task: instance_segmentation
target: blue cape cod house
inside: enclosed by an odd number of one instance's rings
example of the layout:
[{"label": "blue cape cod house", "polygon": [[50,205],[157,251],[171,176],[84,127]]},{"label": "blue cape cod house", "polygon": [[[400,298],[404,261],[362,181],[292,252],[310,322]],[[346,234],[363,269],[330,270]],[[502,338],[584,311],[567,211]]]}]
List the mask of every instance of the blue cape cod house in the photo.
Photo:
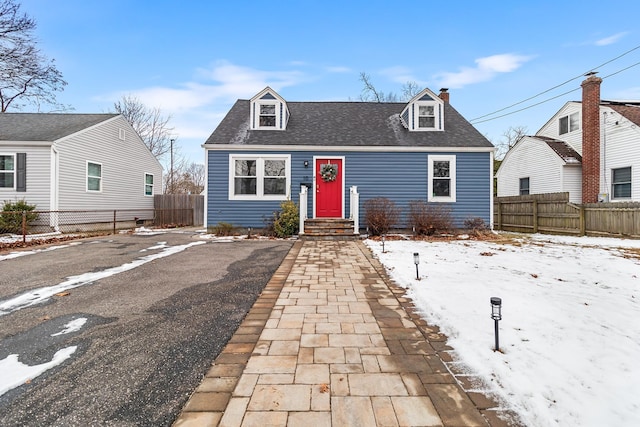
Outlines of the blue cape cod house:
[{"label": "blue cape cod house", "polygon": [[493,145],[449,104],[449,93],[443,88],[438,96],[427,88],[406,103],[330,102],[288,102],[268,86],[249,100],[238,100],[205,143],[207,180],[205,194],[206,226],[213,226],[220,222],[231,223],[235,226],[261,228],[265,226],[265,220],[278,210],[282,201],[290,199],[300,204],[301,218],[352,218],[356,228],[364,228],[363,203],[372,198],[383,197],[390,199],[406,214],[409,202],[415,199],[450,207],[455,226],[461,227],[467,218],[482,218],[486,224],[492,224],[492,205]]}]

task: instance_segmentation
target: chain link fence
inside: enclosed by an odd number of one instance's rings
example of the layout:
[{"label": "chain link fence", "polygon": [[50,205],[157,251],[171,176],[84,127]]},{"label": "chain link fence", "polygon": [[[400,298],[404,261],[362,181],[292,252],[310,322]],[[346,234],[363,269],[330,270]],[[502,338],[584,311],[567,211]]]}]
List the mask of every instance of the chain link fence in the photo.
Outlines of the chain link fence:
[{"label": "chain link fence", "polygon": [[194,209],[133,209],[129,210],[99,210],[47,211],[0,211],[0,238],[16,240],[18,236],[24,242],[37,235],[66,234],[116,233],[120,230],[130,229],[143,226],[150,227],[178,227],[194,225]]}]

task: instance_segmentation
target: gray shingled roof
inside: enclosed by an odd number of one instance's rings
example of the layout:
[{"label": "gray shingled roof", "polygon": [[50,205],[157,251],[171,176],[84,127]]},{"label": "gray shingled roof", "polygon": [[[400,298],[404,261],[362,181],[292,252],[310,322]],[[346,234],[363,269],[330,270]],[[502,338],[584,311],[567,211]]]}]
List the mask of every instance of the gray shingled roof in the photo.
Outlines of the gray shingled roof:
[{"label": "gray shingled roof", "polygon": [[530,138],[535,138],[541,140],[547,144],[561,159],[567,163],[578,164],[582,162],[582,158],[569,144],[564,141],[558,140],[553,138],[541,136],[533,136]]},{"label": "gray shingled roof", "polygon": [[286,130],[249,130],[250,110],[250,100],[238,100],[204,144],[220,144],[263,145],[273,146],[284,145],[309,146],[378,146],[441,147],[463,147],[488,148],[494,146],[451,106],[446,103],[444,112],[445,122],[444,131],[418,132],[409,132],[401,123],[399,115],[407,104],[403,103],[335,102],[287,102],[290,118]]},{"label": "gray shingled roof", "polygon": [[99,123],[117,116],[117,114],[68,114],[46,113],[0,113],[0,141],[54,141],[82,130]]}]

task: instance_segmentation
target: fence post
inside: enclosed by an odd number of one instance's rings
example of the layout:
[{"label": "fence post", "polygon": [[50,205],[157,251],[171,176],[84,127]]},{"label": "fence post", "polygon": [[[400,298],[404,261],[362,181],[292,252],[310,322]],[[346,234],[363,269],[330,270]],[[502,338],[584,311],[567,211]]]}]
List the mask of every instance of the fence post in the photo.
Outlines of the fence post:
[{"label": "fence post", "polygon": [[23,240],[23,244],[26,244],[26,211],[23,210],[22,213],[22,230]]},{"label": "fence post", "polygon": [[498,201],[498,222],[498,230],[502,230],[502,220],[501,216],[502,212],[501,211],[502,203],[499,199]]},{"label": "fence post", "polygon": [[586,226],[585,211],[585,207],[583,203],[581,206],[580,204],[579,217],[580,231],[580,235],[582,236],[586,235]]},{"label": "fence post", "polygon": [[118,211],[114,210],[113,215],[113,233],[115,236],[116,232],[116,212]]},{"label": "fence post", "polygon": [[537,199],[534,199],[533,202],[533,233],[537,233],[538,231],[538,206]]}]

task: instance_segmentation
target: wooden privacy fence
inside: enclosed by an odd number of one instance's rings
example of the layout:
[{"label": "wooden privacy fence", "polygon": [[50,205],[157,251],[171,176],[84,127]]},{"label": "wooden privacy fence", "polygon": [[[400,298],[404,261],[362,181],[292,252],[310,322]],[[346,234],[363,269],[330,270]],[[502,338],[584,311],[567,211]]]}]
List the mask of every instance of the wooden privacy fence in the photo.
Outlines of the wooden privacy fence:
[{"label": "wooden privacy fence", "polygon": [[204,223],[204,195],[174,194],[154,195],[154,206],[158,213],[162,215],[161,221],[165,224],[187,224],[201,227]]},{"label": "wooden privacy fence", "polygon": [[500,197],[494,198],[494,228],[499,230],[521,232],[565,234],[574,235],[595,235],[640,237],[640,203],[636,202],[624,203],[598,203],[577,205],[569,202],[569,193],[553,193],[522,196]]}]

